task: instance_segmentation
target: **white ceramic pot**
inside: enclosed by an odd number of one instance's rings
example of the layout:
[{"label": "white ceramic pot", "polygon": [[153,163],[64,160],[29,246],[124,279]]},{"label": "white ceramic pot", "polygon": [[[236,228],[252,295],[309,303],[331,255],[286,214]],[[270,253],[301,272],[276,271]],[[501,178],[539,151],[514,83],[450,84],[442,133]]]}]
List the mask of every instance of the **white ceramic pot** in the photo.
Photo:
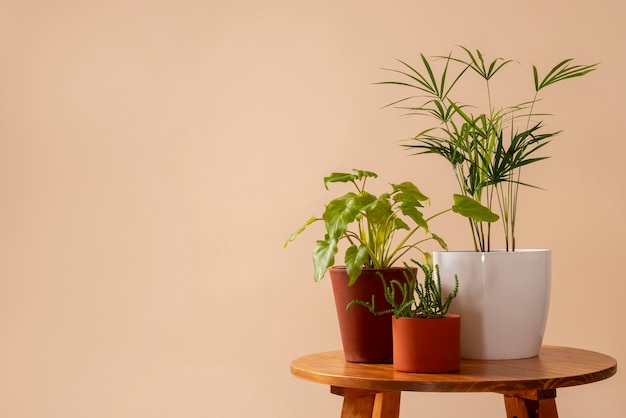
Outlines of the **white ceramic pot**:
[{"label": "white ceramic pot", "polygon": [[439,265],[444,292],[449,292],[454,287],[454,274],[459,276],[459,292],[451,307],[450,312],[462,316],[461,333],[461,357],[469,359],[485,359],[492,360],[526,358],[536,356],[540,350],[547,320],[549,306],[551,281],[551,250],[517,250],[513,252],[499,251],[485,252],[461,251],[433,252],[434,263]]}]

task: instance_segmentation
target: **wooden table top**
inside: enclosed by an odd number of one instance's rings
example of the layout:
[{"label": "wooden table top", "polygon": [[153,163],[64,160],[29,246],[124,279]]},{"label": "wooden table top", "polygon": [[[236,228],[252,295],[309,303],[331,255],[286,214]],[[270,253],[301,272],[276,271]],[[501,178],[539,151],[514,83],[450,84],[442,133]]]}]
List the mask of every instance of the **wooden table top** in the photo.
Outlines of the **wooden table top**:
[{"label": "wooden table top", "polygon": [[617,372],[617,363],[614,358],[597,352],[573,348],[553,346],[543,346],[538,357],[516,360],[461,360],[460,372],[441,374],[420,374],[396,372],[391,364],[363,364],[346,362],[342,351],[336,351],[313,354],[295,359],[291,364],[291,371],[294,376],[314,382],[338,387],[386,391],[453,392],[496,392],[500,393],[550,389],[587,384],[609,378]]}]

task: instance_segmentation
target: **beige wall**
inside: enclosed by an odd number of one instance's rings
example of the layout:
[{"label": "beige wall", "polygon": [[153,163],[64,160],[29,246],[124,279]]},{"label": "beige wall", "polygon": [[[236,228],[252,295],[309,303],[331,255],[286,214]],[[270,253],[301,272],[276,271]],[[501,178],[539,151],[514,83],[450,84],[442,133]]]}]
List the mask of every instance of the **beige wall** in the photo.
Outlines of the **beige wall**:
[{"label": "beige wall", "polygon": [[[442,207],[453,188],[447,167],[432,158],[409,158],[395,142],[416,131],[415,123],[379,108],[394,97],[391,91],[371,84],[385,77],[380,67],[393,65],[395,58],[414,60],[420,51],[437,55],[460,43],[491,53],[545,66],[564,56],[602,64],[597,74],[554,91],[547,102],[557,115],[549,121],[566,132],[548,148],[554,158],[528,175],[548,191],[526,191],[518,241],[524,246],[553,248],[553,297],[545,343],[589,348],[626,359],[624,258],[626,189],[623,181],[626,53],[626,4],[623,0],[437,1],[231,1],[169,0],[145,1],[4,0],[0,6],[0,414],[8,418],[305,417],[338,416],[340,399],[329,395],[327,388],[290,377],[289,361],[296,356],[340,347],[329,282],[312,283],[310,257],[313,233],[283,251],[283,240],[328,198],[320,179],[331,171],[358,167],[377,171],[385,181],[414,180]],[[404,416],[503,417],[503,401],[494,394],[415,394],[404,397]],[[621,418],[626,407],[626,378],[620,374],[606,382],[559,391],[561,416]],[[464,225],[450,217],[436,229],[457,249],[470,244]]]}]

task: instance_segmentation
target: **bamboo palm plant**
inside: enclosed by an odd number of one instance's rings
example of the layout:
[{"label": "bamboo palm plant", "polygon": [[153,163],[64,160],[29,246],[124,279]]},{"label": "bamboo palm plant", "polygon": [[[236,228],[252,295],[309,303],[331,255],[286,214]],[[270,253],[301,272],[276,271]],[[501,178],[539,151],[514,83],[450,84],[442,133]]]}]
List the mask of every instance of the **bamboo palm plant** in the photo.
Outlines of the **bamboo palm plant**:
[{"label": "bamboo palm plant", "polygon": [[[522,167],[549,158],[538,153],[561,131],[546,131],[544,122],[536,119],[547,115],[536,111],[535,106],[541,99],[540,95],[547,87],[563,81],[585,75],[596,69],[597,64],[587,65],[576,65],[571,58],[559,62],[541,78],[536,66],[532,65],[532,76],[534,83],[534,93],[529,100],[507,106],[496,106],[492,101],[492,80],[514,61],[500,58],[488,61],[479,50],[473,51],[464,47],[445,56],[438,56],[430,59],[421,54],[420,66],[414,66],[400,60],[401,69],[385,69],[401,76],[400,80],[377,83],[407,87],[416,93],[387,105],[402,109],[409,115],[435,119],[435,125],[419,132],[405,146],[416,154],[436,154],[448,161],[451,165],[462,195],[474,199],[500,215],[507,251],[516,249],[515,233],[518,199],[520,186],[533,186],[523,182],[521,175]],[[460,101],[456,94],[461,82],[471,75],[478,76],[478,80],[484,84],[488,108],[487,112],[481,112],[479,107]],[[469,218],[475,251],[489,251],[491,247],[491,224]]]}]

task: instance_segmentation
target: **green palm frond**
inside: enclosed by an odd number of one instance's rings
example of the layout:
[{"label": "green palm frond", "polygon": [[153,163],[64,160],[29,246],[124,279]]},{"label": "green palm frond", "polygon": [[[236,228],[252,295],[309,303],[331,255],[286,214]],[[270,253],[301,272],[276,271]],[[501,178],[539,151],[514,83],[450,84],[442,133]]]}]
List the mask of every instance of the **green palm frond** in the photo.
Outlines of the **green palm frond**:
[{"label": "green palm frond", "polygon": [[[500,76],[513,60],[501,58],[489,59],[480,51],[460,46],[460,56],[452,52],[429,60],[421,53],[418,65],[414,66],[402,61],[403,69],[395,72],[409,78],[404,80],[385,82],[385,84],[409,85],[420,90],[420,94],[397,101],[406,115],[434,119],[435,125],[420,127],[419,133],[402,145],[414,155],[433,154],[442,157],[450,164],[462,195],[473,199],[491,210],[493,204],[499,205],[507,249],[515,249],[514,227],[516,222],[519,186],[537,187],[522,181],[521,170],[550,157],[540,154],[559,132],[546,131],[542,119],[551,114],[535,110],[535,106],[543,99],[537,94],[548,86],[570,79],[583,76],[595,70],[598,64],[586,65],[575,64],[572,58],[561,60],[541,78],[536,66],[531,66],[535,90],[532,99],[505,106],[493,106],[490,82],[496,75]],[[483,112],[478,106],[459,100],[457,87],[465,80],[470,80],[471,73],[484,83],[489,107]],[[491,228],[474,219],[469,221],[476,249],[483,251],[489,250],[491,241]]]}]

